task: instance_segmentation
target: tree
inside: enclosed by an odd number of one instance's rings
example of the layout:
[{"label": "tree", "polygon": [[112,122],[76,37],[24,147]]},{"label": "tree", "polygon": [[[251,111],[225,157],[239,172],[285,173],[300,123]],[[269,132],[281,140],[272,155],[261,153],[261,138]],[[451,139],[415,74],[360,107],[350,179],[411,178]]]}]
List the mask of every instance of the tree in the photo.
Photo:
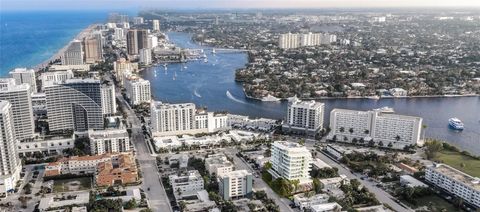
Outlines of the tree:
[{"label": "tree", "polygon": [[426,147],[425,152],[427,159],[431,160],[432,159],[436,158],[436,157],[438,153],[439,152],[443,150],[443,146],[442,142],[441,142],[437,140],[431,140],[425,143]]},{"label": "tree", "polygon": [[340,127],[339,130],[339,131],[343,133],[345,130],[345,128],[344,127]]},{"label": "tree", "polygon": [[369,134],[370,132],[370,131],[366,129],[365,131],[364,129],[364,134]]},{"label": "tree", "polygon": [[186,205],[187,205],[185,201],[181,201],[179,202],[179,206],[182,212],[183,211],[184,211],[186,207]]},{"label": "tree", "polygon": [[398,135],[395,137],[396,141],[400,141],[401,139],[402,138]]},{"label": "tree", "polygon": [[280,195],[285,197],[290,195],[292,192],[292,187],[291,183],[287,180],[283,178],[278,178],[273,181],[272,181],[271,185],[272,189]]},{"label": "tree", "polygon": [[126,203],[124,208],[127,209],[133,209],[138,207],[136,200],[133,198],[127,202]]},{"label": "tree", "polygon": [[389,144],[387,146],[390,148],[394,147],[393,146],[392,142],[389,142]]},{"label": "tree", "polygon": [[318,178],[314,178],[313,180],[314,190],[316,194],[321,193],[322,189],[323,189],[323,185]]},{"label": "tree", "polygon": [[349,129],[350,134],[352,134],[354,131],[354,129],[352,128]]},{"label": "tree", "polygon": [[304,145],[305,143],[305,141],[306,140],[302,139],[298,142],[300,145]]},{"label": "tree", "polygon": [[379,147],[383,147],[384,145],[382,141],[379,141],[378,144]]},{"label": "tree", "polygon": [[371,140],[368,142],[368,146],[373,147],[375,144],[376,143],[372,140]]}]

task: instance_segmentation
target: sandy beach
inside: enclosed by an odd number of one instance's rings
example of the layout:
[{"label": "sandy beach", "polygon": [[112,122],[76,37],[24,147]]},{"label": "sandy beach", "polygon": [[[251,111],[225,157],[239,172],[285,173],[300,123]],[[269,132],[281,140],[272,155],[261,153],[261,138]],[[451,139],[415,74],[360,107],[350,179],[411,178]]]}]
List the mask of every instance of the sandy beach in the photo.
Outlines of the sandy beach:
[{"label": "sandy beach", "polygon": [[[35,70],[38,70],[43,68],[47,66],[50,62],[51,61],[61,58],[61,57],[67,48],[70,42],[69,42],[56,53],[53,56],[39,64],[32,68]],[[71,40],[81,40],[91,33],[98,25],[97,24],[94,24],[90,25],[75,36],[75,38]]]}]

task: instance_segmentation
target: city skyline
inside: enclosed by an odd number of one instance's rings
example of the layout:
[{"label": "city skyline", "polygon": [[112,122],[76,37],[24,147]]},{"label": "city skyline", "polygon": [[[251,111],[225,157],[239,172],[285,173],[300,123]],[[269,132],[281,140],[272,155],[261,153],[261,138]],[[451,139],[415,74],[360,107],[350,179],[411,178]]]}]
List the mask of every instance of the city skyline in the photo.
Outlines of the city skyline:
[{"label": "city skyline", "polygon": [[45,0],[41,1],[25,0],[18,1],[12,0],[2,0],[1,5],[2,10],[6,11],[11,10],[99,10],[107,9],[114,10],[150,9],[156,7],[166,9],[287,9],[291,8],[299,9],[306,8],[310,9],[333,8],[388,8],[423,7],[442,7],[446,8],[457,7],[480,7],[480,1],[464,0],[453,1],[449,0],[427,0],[423,1],[407,0],[403,1],[397,0],[340,0],[336,1],[332,0],[301,0],[293,2],[286,0],[235,0],[231,1],[219,0],[207,0],[203,1],[187,0],[174,1],[170,0],[141,0],[137,1],[129,0],[116,1],[112,0],[97,1],[91,0],[79,1]]}]

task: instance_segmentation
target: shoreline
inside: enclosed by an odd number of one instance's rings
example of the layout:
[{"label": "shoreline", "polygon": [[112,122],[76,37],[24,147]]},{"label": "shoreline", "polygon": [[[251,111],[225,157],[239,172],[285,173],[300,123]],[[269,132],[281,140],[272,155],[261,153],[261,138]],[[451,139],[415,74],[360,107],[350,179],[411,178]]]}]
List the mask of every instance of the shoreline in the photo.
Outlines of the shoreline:
[{"label": "shoreline", "polygon": [[34,66],[33,68],[35,71],[39,71],[41,69],[48,67],[50,62],[60,58],[66,50],[71,41],[76,40],[81,40],[91,33],[91,31],[99,25],[97,24],[91,24],[81,31],[72,39],[64,46],[61,48],[53,55],[44,61]]},{"label": "shoreline", "polygon": [[[357,96],[349,97],[328,97],[306,98],[300,98],[298,99],[305,100],[325,100],[346,99],[361,99],[372,100],[376,101],[384,99],[405,99],[426,98],[449,98],[470,97],[480,97],[480,94],[466,94],[464,95],[436,95],[414,96],[397,96],[399,97],[391,96],[384,96],[380,97],[377,99],[370,97]],[[279,100],[277,101],[273,101],[263,100],[263,96],[262,98],[257,97],[253,97],[247,94],[246,93],[244,88],[242,88],[244,92],[245,97],[248,99],[264,102],[277,102],[288,101],[289,98],[293,98],[294,97],[283,98],[279,98]]]}]

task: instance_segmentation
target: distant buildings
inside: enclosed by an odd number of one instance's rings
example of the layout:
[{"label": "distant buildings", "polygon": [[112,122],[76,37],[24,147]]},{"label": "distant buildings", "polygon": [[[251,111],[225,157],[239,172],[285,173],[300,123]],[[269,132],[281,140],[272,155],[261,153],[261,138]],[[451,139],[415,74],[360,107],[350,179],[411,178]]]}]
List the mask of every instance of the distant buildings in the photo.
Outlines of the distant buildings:
[{"label": "distant buildings", "polygon": [[140,25],[144,23],[144,18],[142,17],[133,17],[133,24],[136,25]]},{"label": "distant buildings", "polygon": [[310,46],[327,45],[336,42],[337,38],[336,35],[324,33],[310,33],[312,32],[305,34],[294,34],[290,33],[282,34],[279,37],[279,47],[285,49],[297,48],[299,47]]},{"label": "distant buildings", "polygon": [[147,37],[148,34],[146,30],[136,29],[132,29],[128,31],[127,36],[127,50],[129,55],[137,55],[139,54],[139,50],[144,48],[148,48],[148,44]]},{"label": "distant buildings", "polygon": [[380,146],[398,149],[402,149],[408,146],[417,145],[420,139],[422,124],[422,118],[418,117],[401,115],[394,114],[392,110],[388,108],[382,108],[369,111],[360,111],[340,109],[335,109],[331,111],[330,122],[331,133],[329,137],[344,142],[357,143],[361,144],[362,142],[366,144],[372,142]]},{"label": "distant buildings", "polygon": [[94,176],[97,186],[109,186],[121,184],[123,185],[136,182],[139,180],[138,173],[135,161],[131,153],[119,153],[115,154],[106,154],[91,156],[75,156],[68,158],[60,159],[59,161],[50,163],[45,167],[45,176],[53,176],[69,174],[80,175],[90,174]]},{"label": "distant buildings", "polygon": [[64,53],[63,52],[62,61],[62,65],[83,65],[84,63],[84,55],[82,42],[78,40],[73,40],[68,46]]},{"label": "distant buildings", "polygon": [[290,101],[288,105],[286,123],[281,127],[286,131],[291,131],[299,133],[306,134],[314,135],[323,128],[324,108],[325,104],[313,101],[301,101],[295,97],[294,99]]},{"label": "distant buildings", "polygon": [[14,123],[13,127],[16,139],[20,140],[32,138],[34,133],[34,127],[33,111],[31,95],[32,93],[31,89],[30,84],[22,84],[18,85],[13,82],[16,80],[10,79],[0,79],[0,100],[9,101],[12,112],[13,121]]},{"label": "distant buildings", "polygon": [[160,30],[160,24],[159,20],[152,20],[152,30],[155,32],[159,32]]},{"label": "distant buildings", "polygon": [[153,136],[162,136],[186,134],[192,134],[212,132],[229,128],[227,124],[227,115],[222,113],[207,112],[204,110],[196,110],[194,103],[175,104],[171,104],[159,102],[155,102],[151,104],[151,123]]},{"label": "distant buildings", "polygon": [[101,84],[99,80],[89,79],[69,79],[62,83],[45,87],[48,121],[50,131],[59,131],[66,130],[85,131],[89,129],[104,129],[104,124],[102,111],[102,103]]},{"label": "distant buildings", "polygon": [[0,171],[0,194],[7,195],[7,192],[13,191],[16,185],[16,182],[20,179],[21,163],[17,149],[18,140],[15,138],[13,117],[12,106],[8,101],[1,100],[0,103],[0,141],[1,151],[0,158],[1,162]]},{"label": "distant buildings", "polygon": [[218,175],[219,183],[219,192],[221,197],[225,200],[231,200],[232,198],[245,197],[250,197],[252,193],[253,183],[253,178],[252,174],[245,170],[239,170],[233,171],[227,173],[223,173]]},{"label": "distant buildings", "polygon": [[151,99],[151,91],[150,82],[147,80],[143,80],[145,79],[135,76],[131,76],[125,80],[124,86],[126,90],[126,95],[131,105],[138,105],[144,103],[150,103]]},{"label": "distant buildings", "polygon": [[10,71],[10,76],[15,79],[15,83],[18,85],[20,85],[24,83],[29,84],[32,92],[36,93],[37,91],[36,77],[35,72],[33,69],[19,68],[15,68],[14,70]]},{"label": "distant buildings", "polygon": [[122,58],[117,61],[114,62],[114,73],[116,80],[121,84],[119,85],[124,86],[124,82],[127,76],[137,72],[139,70],[138,63],[133,63],[124,59],[125,58]]},{"label": "distant buildings", "polygon": [[480,178],[471,176],[445,164],[436,164],[428,167],[425,171],[425,180],[430,183],[441,188],[445,191],[450,193],[462,199],[466,202],[480,209]]},{"label": "distant buildings", "polygon": [[271,157],[270,161],[272,165],[272,167],[269,171],[275,179],[276,178],[281,177],[288,180],[299,180],[301,184],[311,182],[310,176],[309,172],[311,171],[312,156],[309,150],[305,147],[297,143],[290,142],[284,141],[277,141],[272,144],[271,151]]},{"label": "distant buildings", "polygon": [[88,135],[90,142],[91,154],[117,153],[122,152],[126,152],[130,151],[130,146],[129,135],[125,129],[108,129],[104,130],[89,130]]},{"label": "distant buildings", "polygon": [[91,64],[102,61],[103,57],[103,49],[101,39],[101,33],[100,36],[96,37],[88,37],[84,38],[84,42],[85,60],[86,63]]}]

